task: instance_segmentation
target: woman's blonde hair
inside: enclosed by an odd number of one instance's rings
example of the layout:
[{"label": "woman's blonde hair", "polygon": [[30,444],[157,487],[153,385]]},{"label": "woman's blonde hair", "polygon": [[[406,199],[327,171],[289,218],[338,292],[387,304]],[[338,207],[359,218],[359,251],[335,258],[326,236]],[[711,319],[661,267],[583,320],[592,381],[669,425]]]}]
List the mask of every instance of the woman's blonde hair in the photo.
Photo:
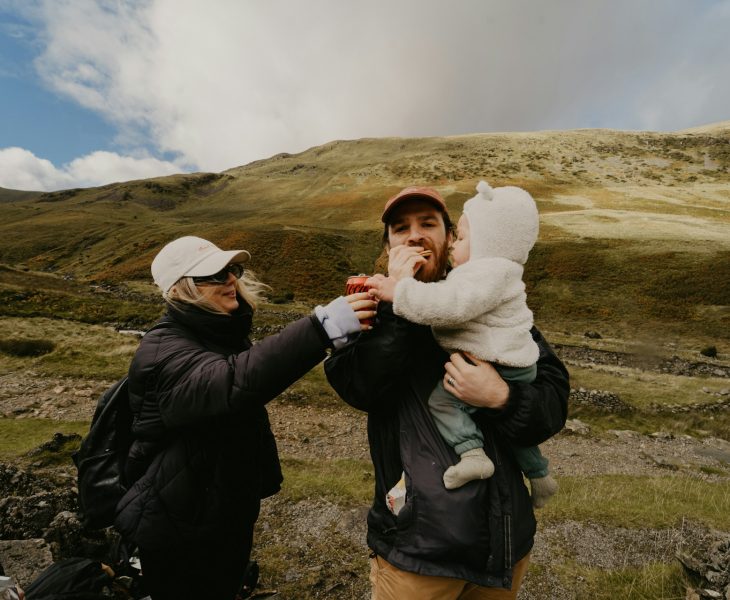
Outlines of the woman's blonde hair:
[{"label": "woman's blonde hair", "polygon": [[[165,301],[171,304],[182,303],[191,304],[209,312],[217,314],[228,314],[210,301],[201,293],[191,277],[182,277],[166,292],[162,294]],[[255,311],[259,303],[265,299],[265,292],[272,289],[269,286],[259,281],[253,272],[247,270],[235,283],[237,294],[243,298],[251,307]]]}]

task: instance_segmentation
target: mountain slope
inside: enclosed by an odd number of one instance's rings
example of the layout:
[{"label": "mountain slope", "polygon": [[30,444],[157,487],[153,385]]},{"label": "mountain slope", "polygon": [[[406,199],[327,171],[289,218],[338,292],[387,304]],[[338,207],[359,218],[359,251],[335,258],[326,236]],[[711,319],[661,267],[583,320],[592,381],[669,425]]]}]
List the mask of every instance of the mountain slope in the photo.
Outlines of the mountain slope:
[{"label": "mountain slope", "polygon": [[149,261],[166,241],[183,234],[197,234],[229,247],[245,247],[253,253],[252,268],[279,293],[288,291],[305,300],[322,300],[338,291],[349,273],[371,271],[379,253],[380,213],[385,199],[406,185],[427,184],[439,189],[456,215],[480,178],[494,185],[519,184],[535,195],[541,214],[541,234],[526,271],[532,305],[538,316],[552,321],[585,324],[607,322],[616,327],[652,329],[658,323],[706,337],[730,331],[727,301],[730,285],[730,131],[711,127],[708,133],[625,132],[605,130],[474,135],[415,139],[395,138],[336,141],[293,155],[281,154],[218,174],[200,173],[113,184],[100,187],[9,198],[4,190],[0,228],[0,261],[14,267],[50,271],[83,279],[111,281],[148,280]]}]

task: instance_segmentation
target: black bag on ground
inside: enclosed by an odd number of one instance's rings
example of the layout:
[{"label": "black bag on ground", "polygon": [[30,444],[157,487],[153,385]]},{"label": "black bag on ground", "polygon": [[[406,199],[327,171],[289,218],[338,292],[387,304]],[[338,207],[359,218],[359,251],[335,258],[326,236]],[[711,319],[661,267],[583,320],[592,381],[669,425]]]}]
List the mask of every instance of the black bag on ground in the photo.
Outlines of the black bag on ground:
[{"label": "black bag on ground", "polygon": [[108,600],[113,581],[112,577],[103,570],[99,561],[82,558],[70,558],[52,564],[25,588],[26,600]]},{"label": "black bag on ground", "polygon": [[122,476],[131,441],[132,414],[129,402],[127,376],[113,385],[103,393],[97,404],[88,435],[82,440],[79,450],[72,456],[78,471],[78,499],[83,524],[87,527],[96,529],[111,526],[114,520],[116,506],[126,491]]}]

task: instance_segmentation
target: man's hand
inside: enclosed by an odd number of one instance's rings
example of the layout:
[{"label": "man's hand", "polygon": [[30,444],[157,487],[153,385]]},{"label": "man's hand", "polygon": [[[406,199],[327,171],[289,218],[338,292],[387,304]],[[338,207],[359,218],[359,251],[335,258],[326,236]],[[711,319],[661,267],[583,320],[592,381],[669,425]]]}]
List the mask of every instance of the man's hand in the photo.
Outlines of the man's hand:
[{"label": "man's hand", "polygon": [[425,249],[419,246],[400,245],[392,248],[389,252],[388,275],[397,281],[407,277],[413,277],[418,270],[423,265],[428,261],[418,253]]},{"label": "man's hand", "polygon": [[444,388],[459,399],[473,406],[482,408],[501,409],[506,406],[509,394],[509,386],[490,363],[476,358],[469,354],[465,354],[473,364],[469,364],[459,352],[450,355],[450,361],[445,364],[446,372],[443,380]]},{"label": "man's hand", "polygon": [[[361,324],[361,330],[364,331],[372,329],[371,323],[376,314],[376,309],[377,303],[369,296],[368,292],[361,292],[345,296],[345,299],[351,306]],[[366,323],[362,322],[371,319]]]},{"label": "man's hand", "polygon": [[379,300],[383,300],[389,302],[393,302],[395,289],[397,281],[391,277],[387,277],[381,274],[377,274],[368,279],[365,284],[369,289],[368,291],[369,295]]}]

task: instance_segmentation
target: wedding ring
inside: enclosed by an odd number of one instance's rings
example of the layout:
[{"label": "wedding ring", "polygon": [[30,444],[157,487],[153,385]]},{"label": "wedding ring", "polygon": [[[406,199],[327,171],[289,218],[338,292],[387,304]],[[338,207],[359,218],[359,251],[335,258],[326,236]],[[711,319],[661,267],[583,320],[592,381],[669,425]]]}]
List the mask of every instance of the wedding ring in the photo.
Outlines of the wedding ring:
[{"label": "wedding ring", "polygon": [[455,381],[452,377],[448,377],[450,378],[447,378],[447,382],[450,386],[454,387],[456,382]]}]

